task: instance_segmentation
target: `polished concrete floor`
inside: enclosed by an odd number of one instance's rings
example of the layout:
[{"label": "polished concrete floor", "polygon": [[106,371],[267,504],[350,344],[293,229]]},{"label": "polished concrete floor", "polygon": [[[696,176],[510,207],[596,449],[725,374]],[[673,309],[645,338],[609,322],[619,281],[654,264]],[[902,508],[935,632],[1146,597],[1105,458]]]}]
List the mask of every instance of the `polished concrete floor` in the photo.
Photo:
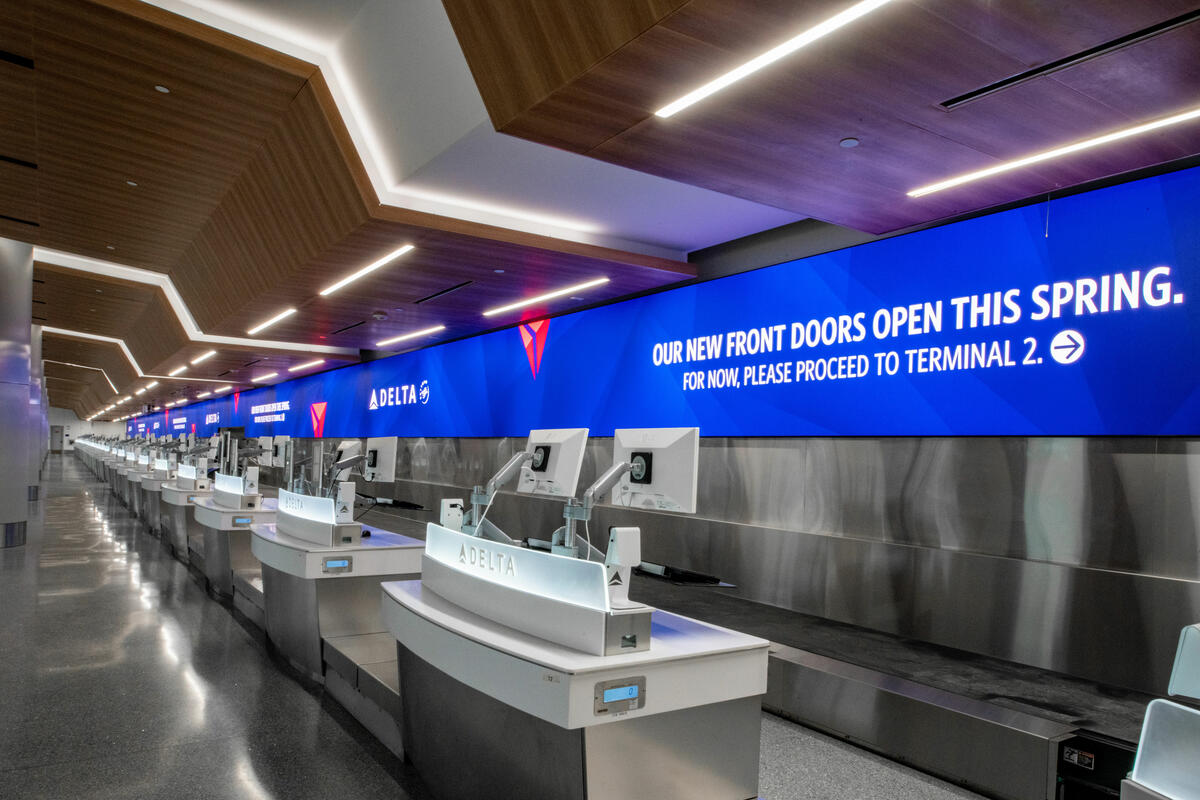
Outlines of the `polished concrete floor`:
[{"label": "polished concrete floor", "polygon": [[154,538],[138,533],[138,525],[74,457],[51,456],[44,475],[38,525],[30,527],[27,546],[0,553],[0,798],[244,798],[248,800],[323,798],[427,798],[416,776],[382,747],[330,698],[304,690],[224,608],[212,600]]},{"label": "polished concrete floor", "polygon": [[[139,532],[139,526],[74,457],[51,456],[45,469],[41,502],[34,504],[27,546],[0,551],[0,798],[237,798],[241,800],[304,800],[308,798],[428,798],[412,770],[389,754],[332,699],[301,687],[226,609],[213,601],[155,539]],[[764,714],[760,793],[768,800],[807,798],[961,800],[975,795],[849,745]],[[497,786],[497,800],[512,796]]]}]

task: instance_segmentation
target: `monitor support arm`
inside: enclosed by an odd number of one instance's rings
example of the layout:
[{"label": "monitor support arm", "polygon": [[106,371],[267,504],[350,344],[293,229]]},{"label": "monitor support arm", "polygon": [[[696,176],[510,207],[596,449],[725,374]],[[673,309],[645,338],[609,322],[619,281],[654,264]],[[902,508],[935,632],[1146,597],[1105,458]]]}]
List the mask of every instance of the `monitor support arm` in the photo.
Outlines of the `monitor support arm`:
[{"label": "monitor support arm", "polygon": [[[577,553],[575,528],[577,521],[590,521],[592,510],[597,501],[613,489],[625,475],[630,474],[638,481],[646,472],[646,463],[640,456],[636,456],[633,460],[614,464],[607,470],[585,491],[581,502],[569,499],[564,509],[565,527],[559,530],[563,532],[562,541],[553,543],[557,547],[561,547],[568,555]],[[592,547],[597,554],[600,552]]]},{"label": "monitor support arm", "polygon": [[480,527],[484,521],[483,517],[499,489],[518,476],[522,467],[533,458],[533,452],[522,451],[513,455],[495,474],[487,483],[485,487],[475,486],[471,494],[471,504],[470,521],[463,527],[468,528],[477,536],[481,536]]}]

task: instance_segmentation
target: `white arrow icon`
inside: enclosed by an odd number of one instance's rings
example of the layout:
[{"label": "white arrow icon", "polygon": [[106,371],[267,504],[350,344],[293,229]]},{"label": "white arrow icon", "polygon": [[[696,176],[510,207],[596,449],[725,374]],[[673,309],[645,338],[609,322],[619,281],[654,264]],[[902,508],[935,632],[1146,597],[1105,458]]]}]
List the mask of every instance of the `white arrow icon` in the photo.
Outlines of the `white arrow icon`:
[{"label": "white arrow icon", "polygon": [[1068,329],[1056,334],[1050,343],[1050,352],[1055,361],[1063,365],[1071,364],[1079,360],[1083,354],[1085,347],[1084,337],[1076,331]]}]

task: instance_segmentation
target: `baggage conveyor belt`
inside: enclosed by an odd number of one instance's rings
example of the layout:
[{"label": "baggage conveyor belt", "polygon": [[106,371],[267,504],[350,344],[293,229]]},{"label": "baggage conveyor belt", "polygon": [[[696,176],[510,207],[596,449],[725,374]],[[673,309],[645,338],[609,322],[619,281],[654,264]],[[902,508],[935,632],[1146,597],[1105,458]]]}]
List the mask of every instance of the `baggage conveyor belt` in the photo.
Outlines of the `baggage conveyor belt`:
[{"label": "baggage conveyor belt", "polygon": [[674,584],[664,579],[635,575],[629,597],[666,610],[765,638],[773,642],[765,709],[995,796],[1034,800],[1057,797],[1059,745],[1081,730],[1136,744],[1146,707],[1152,696],[1007,661],[896,636],[742,599],[723,587]]}]

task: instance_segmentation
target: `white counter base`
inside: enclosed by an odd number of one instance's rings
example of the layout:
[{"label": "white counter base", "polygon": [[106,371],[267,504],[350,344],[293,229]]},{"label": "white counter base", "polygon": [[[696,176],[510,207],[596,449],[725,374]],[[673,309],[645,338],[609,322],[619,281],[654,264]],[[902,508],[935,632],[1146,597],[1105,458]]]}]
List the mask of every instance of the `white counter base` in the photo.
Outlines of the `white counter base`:
[{"label": "white counter base", "polygon": [[[444,800],[493,798],[501,785],[509,796],[611,800],[634,797],[740,800],[757,797],[761,696],[766,692],[768,641],[661,611],[654,612],[650,650],[605,656],[587,654],[505,627],[458,607],[414,581],[384,583],[383,617],[397,642],[405,750],[435,796]],[[612,713],[597,702],[598,684],[625,685],[641,681],[644,703],[640,708]]]}]

